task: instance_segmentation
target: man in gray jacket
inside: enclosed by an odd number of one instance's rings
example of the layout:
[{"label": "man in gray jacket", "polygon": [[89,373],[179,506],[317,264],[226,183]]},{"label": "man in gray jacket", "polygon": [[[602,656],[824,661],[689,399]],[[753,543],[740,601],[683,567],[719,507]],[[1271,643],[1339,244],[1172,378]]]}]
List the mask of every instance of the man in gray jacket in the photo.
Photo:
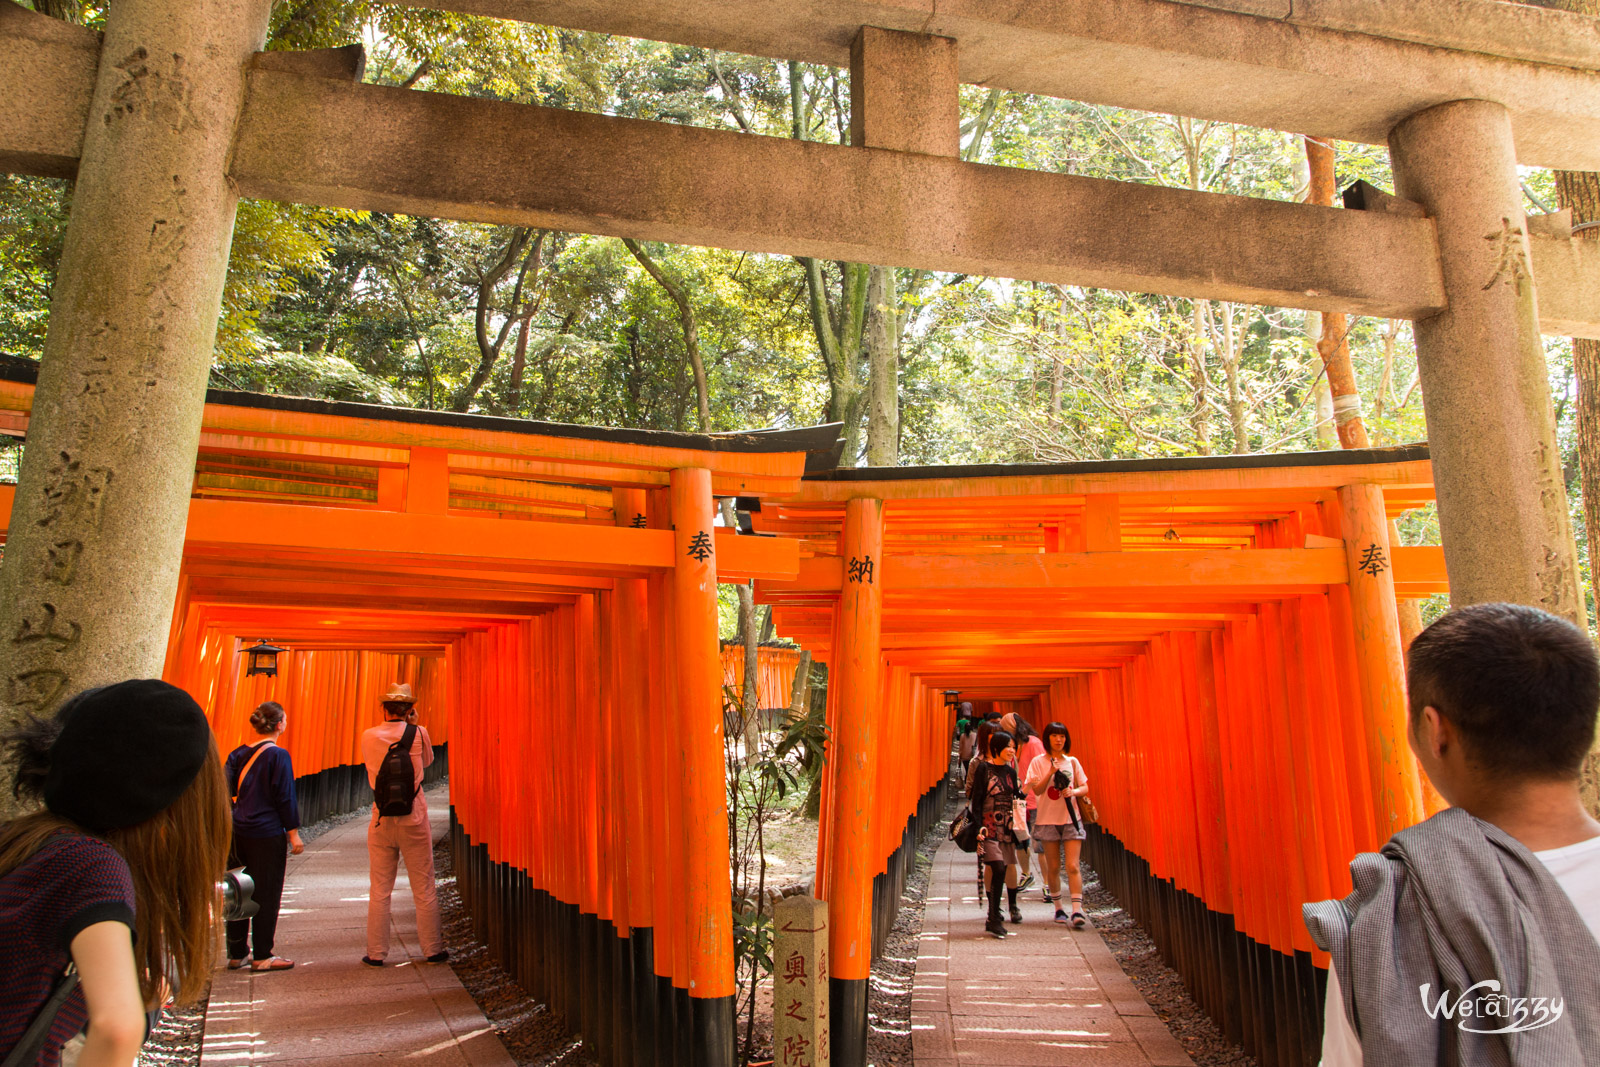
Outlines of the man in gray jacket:
[{"label": "man in gray jacket", "polygon": [[1415,1067],[1419,1065],[1589,1067],[1600,1061],[1600,824],[1583,807],[1579,786],[1581,768],[1594,741],[1600,697],[1600,663],[1586,634],[1565,621],[1531,607],[1483,603],[1446,614],[1416,638],[1408,654],[1410,744],[1426,774],[1451,808],[1395,835],[1378,854],[1361,854],[1351,864],[1355,892],[1344,900],[1305,905],[1306,922],[1315,942],[1333,956],[1325,1013],[1323,1067]]}]

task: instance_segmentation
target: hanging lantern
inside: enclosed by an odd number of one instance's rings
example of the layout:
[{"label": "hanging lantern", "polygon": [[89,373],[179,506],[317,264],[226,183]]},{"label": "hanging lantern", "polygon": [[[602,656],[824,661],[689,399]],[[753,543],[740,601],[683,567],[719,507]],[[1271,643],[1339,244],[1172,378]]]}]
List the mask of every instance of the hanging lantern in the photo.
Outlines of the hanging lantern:
[{"label": "hanging lantern", "polygon": [[289,650],[273,645],[262,639],[255,645],[244,650],[248,655],[246,676],[261,675],[275,677],[278,673],[276,659],[279,654]]},{"label": "hanging lantern", "polygon": [[946,707],[955,707],[959,702],[960,694],[958,690],[950,689],[943,691],[944,702]]}]

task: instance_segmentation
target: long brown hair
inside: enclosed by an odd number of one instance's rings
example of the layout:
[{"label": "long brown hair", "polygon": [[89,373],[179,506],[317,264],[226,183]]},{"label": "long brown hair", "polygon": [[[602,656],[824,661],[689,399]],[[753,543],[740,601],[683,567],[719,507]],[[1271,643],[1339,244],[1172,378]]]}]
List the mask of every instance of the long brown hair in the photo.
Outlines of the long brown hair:
[{"label": "long brown hair", "polygon": [[130,827],[93,834],[48,811],[38,811],[0,826],[0,878],[26,862],[58,832],[95,836],[111,845],[129,865],[135,893],[135,962],[142,994],[147,1003],[153,1002],[164,977],[171,979],[173,996],[180,1005],[196,1002],[205,990],[216,959],[216,925],[219,913],[217,882],[226,867],[232,828],[226,783],[214,736],[200,773],[175,802],[150,819]]}]

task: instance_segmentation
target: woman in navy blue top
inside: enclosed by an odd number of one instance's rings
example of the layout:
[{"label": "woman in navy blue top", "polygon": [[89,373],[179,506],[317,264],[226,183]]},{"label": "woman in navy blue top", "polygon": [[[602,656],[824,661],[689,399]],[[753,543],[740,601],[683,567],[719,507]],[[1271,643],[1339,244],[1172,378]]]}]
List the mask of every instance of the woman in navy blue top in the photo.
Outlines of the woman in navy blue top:
[{"label": "woman in navy blue top", "polygon": [[251,971],[263,972],[290,969],[294,962],[274,955],[273,945],[282,896],[288,852],[303,852],[291,757],[276,742],[286,728],[286,715],[280,703],[264,701],[251,715],[250,723],[265,739],[235,749],[226,760],[225,772],[233,802],[233,839],[230,866],[242,866],[255,883],[253,898],[260,906],[255,917],[226,923],[226,943],[230,970],[243,967],[249,954]]}]

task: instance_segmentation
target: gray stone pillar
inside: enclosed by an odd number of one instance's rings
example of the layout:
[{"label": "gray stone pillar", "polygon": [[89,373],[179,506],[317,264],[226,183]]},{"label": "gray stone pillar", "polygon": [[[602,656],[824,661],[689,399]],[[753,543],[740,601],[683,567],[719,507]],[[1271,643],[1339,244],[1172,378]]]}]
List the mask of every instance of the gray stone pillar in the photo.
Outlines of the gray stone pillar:
[{"label": "gray stone pillar", "polygon": [[237,202],[225,172],[251,55],[263,46],[271,0],[116,0],[108,20],[7,544],[0,582],[0,721],[52,710],[63,697],[86,686],[161,672],[181,557],[197,445]]},{"label": "gray stone pillar", "polygon": [[1420,203],[1437,225],[1448,310],[1414,324],[1443,543],[1454,604],[1507,601],[1538,606],[1584,625],[1585,610],[1555,433],[1509,117],[1504,107],[1488,101],[1470,100],[1442,104],[1409,117],[1389,137],[1398,196]]}]

